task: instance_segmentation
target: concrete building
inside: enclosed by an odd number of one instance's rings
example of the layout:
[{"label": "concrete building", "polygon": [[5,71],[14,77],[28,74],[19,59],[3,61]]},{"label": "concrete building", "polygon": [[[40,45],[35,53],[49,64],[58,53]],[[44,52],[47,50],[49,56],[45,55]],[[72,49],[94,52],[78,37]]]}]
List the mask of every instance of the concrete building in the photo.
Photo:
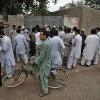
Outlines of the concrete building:
[{"label": "concrete building", "polygon": [[[51,15],[56,16],[54,15],[59,16],[66,16],[74,18],[77,18],[78,19],[78,23],[77,21],[78,25],[77,25],[79,29],[85,29],[86,34],[90,34],[90,30],[93,28],[98,27],[100,27],[100,11],[95,9],[84,6],[77,6],[75,7],[71,7],[67,9],[61,10],[56,11],[51,13]],[[66,22],[65,20],[64,22]]]}]

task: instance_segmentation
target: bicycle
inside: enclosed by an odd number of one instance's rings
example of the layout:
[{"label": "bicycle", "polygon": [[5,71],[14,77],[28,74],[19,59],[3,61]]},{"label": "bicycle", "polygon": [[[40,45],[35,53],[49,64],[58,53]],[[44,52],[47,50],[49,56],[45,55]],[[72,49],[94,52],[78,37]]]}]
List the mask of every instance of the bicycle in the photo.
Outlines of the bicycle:
[{"label": "bicycle", "polygon": [[[32,69],[28,69],[26,67],[28,66],[24,64],[22,60],[22,63],[19,69],[15,70],[7,75],[5,77],[4,75],[3,81],[3,85],[8,88],[11,88],[16,87],[24,83],[28,76],[29,75],[31,75],[34,79],[38,79],[37,78],[35,73],[33,73]],[[55,88],[55,89],[59,88],[63,86],[67,86],[68,76],[68,75],[64,69],[60,68],[52,68],[49,75],[48,80],[48,87],[51,88]],[[55,75],[51,72],[54,70],[56,70],[56,75]],[[11,79],[8,78],[9,75],[12,75]],[[32,66],[30,67],[32,68]]]}]

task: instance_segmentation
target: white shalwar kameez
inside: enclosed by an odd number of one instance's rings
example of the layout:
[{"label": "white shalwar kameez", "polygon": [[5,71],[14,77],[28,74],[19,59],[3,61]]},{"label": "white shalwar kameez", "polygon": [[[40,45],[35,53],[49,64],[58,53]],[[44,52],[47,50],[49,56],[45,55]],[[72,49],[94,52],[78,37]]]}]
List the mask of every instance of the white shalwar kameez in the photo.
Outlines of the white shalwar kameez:
[{"label": "white shalwar kameez", "polygon": [[[94,65],[95,64],[97,64],[98,63],[97,58],[99,50],[99,39],[97,35],[91,35],[87,36],[87,37],[85,41],[85,46],[83,51],[83,55],[81,63],[81,65],[84,65],[86,62],[86,65],[90,65],[92,60],[94,60],[94,56],[95,58]],[[97,57],[95,57],[95,56],[96,56]]]},{"label": "white shalwar kameez", "polygon": [[40,55],[40,51],[42,42],[40,39],[40,32],[36,32],[38,33],[35,33],[35,35],[36,43],[35,41],[36,47],[36,52],[37,56]]},{"label": "white shalwar kameez", "polygon": [[[18,62],[20,59],[23,59],[25,62],[26,64],[28,61],[27,52],[27,48],[28,48],[26,40],[24,35],[20,34],[18,34],[15,38],[15,46],[14,44],[15,48],[17,57]],[[19,57],[21,56],[22,58]]]},{"label": "white shalwar kameez", "polygon": [[51,38],[52,48],[51,59],[52,57],[51,61],[52,59],[52,67],[56,67],[60,66],[60,68],[62,64],[62,60],[61,53],[62,49],[65,49],[64,43],[63,43],[62,39],[57,36],[53,36],[55,37]]},{"label": "white shalwar kameez", "polygon": [[100,30],[97,34],[97,35],[99,38],[99,56],[100,54]]},{"label": "white shalwar kameez", "polygon": [[65,32],[63,31],[59,31],[58,34],[60,38],[64,41]]},{"label": "white shalwar kameez", "polygon": [[[10,38],[8,36],[4,36],[2,39],[1,44],[1,65],[6,67],[6,73],[8,74],[12,72],[13,70],[13,66],[15,66],[15,59],[14,58],[12,46]],[[7,76],[10,77],[12,77],[12,75]]]},{"label": "white shalwar kameez", "polygon": [[16,30],[11,30],[10,35],[11,40],[13,49],[14,49],[14,40],[17,35],[17,34]]},{"label": "white shalwar kameez", "polygon": [[72,41],[72,48],[69,56],[67,65],[68,69],[71,69],[73,67],[74,69],[77,63],[77,61],[80,57],[81,53],[82,39],[82,38],[78,33]]},{"label": "white shalwar kameez", "polygon": [[28,32],[30,32],[23,26],[21,26],[25,28],[25,30],[23,30],[22,29],[21,34],[24,35],[26,40],[28,49],[27,50],[27,54],[29,58],[29,42],[30,40]]}]

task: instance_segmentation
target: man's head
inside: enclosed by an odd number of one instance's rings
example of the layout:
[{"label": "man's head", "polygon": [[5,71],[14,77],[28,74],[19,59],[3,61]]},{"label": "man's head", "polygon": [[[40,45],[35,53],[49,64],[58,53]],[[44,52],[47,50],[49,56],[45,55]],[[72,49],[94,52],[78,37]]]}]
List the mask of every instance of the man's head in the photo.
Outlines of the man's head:
[{"label": "man's head", "polygon": [[54,36],[58,36],[58,30],[54,29],[55,30],[52,29],[50,33],[51,34]]},{"label": "man's head", "polygon": [[78,29],[75,30],[75,35],[80,34],[80,30]]},{"label": "man's head", "polygon": [[16,26],[14,25],[12,26],[13,30],[16,30]]},{"label": "man's head", "polygon": [[62,31],[64,29],[61,27],[59,27],[59,31]]},{"label": "man's head", "polygon": [[21,29],[23,32],[25,30],[25,26],[22,26]]},{"label": "man's head", "polygon": [[100,28],[98,27],[95,28],[95,29],[97,33],[100,32]]},{"label": "man's head", "polygon": [[94,29],[92,29],[91,32],[91,34],[96,34],[96,30]]},{"label": "man's head", "polygon": [[19,27],[17,28],[21,30],[21,26],[17,26]]},{"label": "man's head", "polygon": [[85,30],[83,28],[81,31],[81,34],[84,34]]},{"label": "man's head", "polygon": [[72,31],[77,31],[77,27],[73,27]]},{"label": "man's head", "polygon": [[47,31],[44,30],[40,32],[40,40],[43,41],[47,39],[49,35],[48,31]]},{"label": "man's head", "polygon": [[16,31],[18,34],[21,34],[21,29],[18,28]]}]

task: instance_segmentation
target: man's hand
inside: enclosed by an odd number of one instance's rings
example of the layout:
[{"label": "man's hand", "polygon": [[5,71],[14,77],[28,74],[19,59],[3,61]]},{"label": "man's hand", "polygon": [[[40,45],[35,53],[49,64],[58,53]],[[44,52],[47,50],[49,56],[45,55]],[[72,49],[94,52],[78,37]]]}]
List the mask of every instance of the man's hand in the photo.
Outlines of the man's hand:
[{"label": "man's hand", "polygon": [[77,46],[76,45],[76,43],[73,43],[73,47]]}]

